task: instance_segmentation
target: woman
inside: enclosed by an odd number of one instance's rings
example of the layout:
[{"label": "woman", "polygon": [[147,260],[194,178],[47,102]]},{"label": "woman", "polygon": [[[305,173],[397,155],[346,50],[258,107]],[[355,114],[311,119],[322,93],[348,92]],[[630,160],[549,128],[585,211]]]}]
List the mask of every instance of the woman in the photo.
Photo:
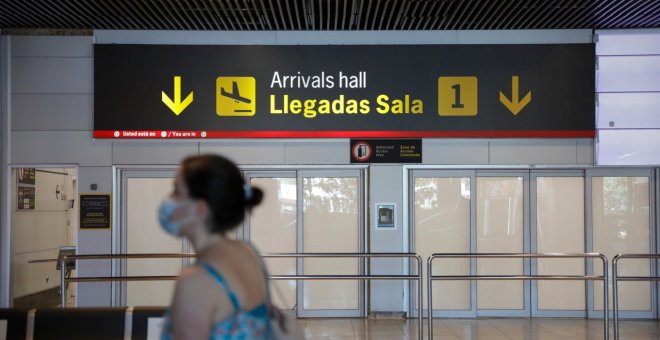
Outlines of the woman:
[{"label": "woman", "polygon": [[238,168],[230,161],[219,156],[207,155],[186,158],[178,170],[172,195],[160,205],[159,219],[163,228],[172,235],[188,238],[196,252],[196,264],[182,270],[177,281],[171,307],[168,313],[162,339],[266,339],[268,330],[268,312],[265,274],[260,257],[251,246],[243,242],[229,239],[225,234],[242,223],[246,211],[260,203],[263,195],[262,191],[245,183]]}]

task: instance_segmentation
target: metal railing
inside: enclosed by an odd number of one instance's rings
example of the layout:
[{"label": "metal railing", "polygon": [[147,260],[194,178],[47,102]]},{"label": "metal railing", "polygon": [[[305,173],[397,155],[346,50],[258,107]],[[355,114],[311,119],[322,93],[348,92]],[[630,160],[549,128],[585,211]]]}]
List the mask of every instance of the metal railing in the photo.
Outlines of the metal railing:
[{"label": "metal railing", "polygon": [[[265,258],[353,258],[357,259],[362,258],[368,259],[375,258],[393,258],[415,260],[417,269],[417,275],[369,275],[287,275],[269,275],[269,279],[278,280],[360,280],[364,281],[373,280],[403,280],[418,281],[418,291],[421,292],[423,283],[422,259],[419,255],[412,253],[277,253],[261,255]],[[63,309],[66,305],[66,283],[73,282],[150,281],[175,280],[178,276],[106,276],[84,277],[66,277],[63,270],[61,277],[61,305]],[[66,261],[77,260],[105,260],[128,259],[155,259],[178,258],[190,258],[195,257],[195,253],[185,253],[181,254],[173,253],[151,254],[106,254],[84,255],[66,255],[60,259],[63,269]],[[422,339],[423,322],[422,307],[422,295],[418,293],[418,313],[419,339]]]},{"label": "metal railing", "polygon": [[613,305],[613,317],[614,339],[619,340],[619,328],[618,283],[620,281],[660,281],[660,276],[618,276],[618,263],[620,259],[660,259],[660,254],[616,254],[612,260],[612,275]]},{"label": "metal railing", "polygon": [[[433,339],[433,318],[432,295],[432,282],[439,280],[447,281],[454,280],[554,280],[602,280],[604,284],[604,292],[603,296],[604,302],[603,318],[605,339],[609,339],[608,324],[608,261],[606,255],[595,253],[539,253],[535,254],[531,253],[436,253],[427,258],[427,298],[428,338]],[[487,258],[528,258],[532,259],[541,258],[596,258],[601,259],[603,266],[603,276],[589,275],[433,275],[432,268],[433,260],[439,258],[468,258],[472,259]]]},{"label": "metal railing", "polygon": [[[327,279],[338,280],[360,280],[364,281],[377,280],[400,280],[417,281],[418,285],[418,291],[421,292],[423,288],[423,275],[422,266],[423,264],[421,256],[413,253],[280,253],[276,254],[264,254],[263,258],[369,258],[395,258],[412,260],[416,261],[417,275],[370,274],[366,275],[271,275],[270,278],[277,280],[323,280]],[[422,340],[423,334],[422,294],[418,294],[417,310],[418,316],[418,338]]]},{"label": "metal railing", "polygon": [[[141,254],[102,254],[80,255],[65,255],[60,260],[61,268],[65,268],[66,261],[89,260],[106,260],[129,259],[157,259],[180,258],[193,258],[197,255],[193,253],[143,253]],[[175,280],[178,276],[105,276],[83,277],[66,277],[65,271],[61,271],[60,275],[61,295],[61,307],[66,308],[66,283],[71,282],[105,282],[120,281],[124,282],[131,281],[158,281]]]}]

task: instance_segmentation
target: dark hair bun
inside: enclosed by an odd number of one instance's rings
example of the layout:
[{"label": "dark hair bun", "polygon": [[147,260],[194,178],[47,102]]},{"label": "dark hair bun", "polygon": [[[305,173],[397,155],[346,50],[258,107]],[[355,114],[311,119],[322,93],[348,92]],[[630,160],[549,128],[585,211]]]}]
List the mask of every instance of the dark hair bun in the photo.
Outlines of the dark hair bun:
[{"label": "dark hair bun", "polygon": [[237,166],[226,158],[216,155],[202,155],[185,158],[181,166],[181,174],[189,193],[192,198],[205,200],[210,208],[213,222],[210,226],[211,232],[225,232],[234,228],[243,221],[246,211],[260,203],[263,197],[263,190],[246,185],[240,171]]},{"label": "dark hair bun", "polygon": [[249,186],[250,194],[246,197],[245,198],[245,204],[247,208],[251,208],[260,204],[263,198],[263,192],[260,188]]}]

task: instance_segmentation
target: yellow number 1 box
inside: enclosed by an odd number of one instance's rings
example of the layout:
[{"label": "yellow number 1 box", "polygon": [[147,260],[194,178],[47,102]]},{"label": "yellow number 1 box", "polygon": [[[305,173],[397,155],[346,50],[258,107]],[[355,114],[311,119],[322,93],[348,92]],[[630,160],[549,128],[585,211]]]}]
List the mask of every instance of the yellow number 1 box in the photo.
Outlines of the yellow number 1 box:
[{"label": "yellow number 1 box", "polygon": [[460,77],[438,77],[438,114],[441,116],[475,116],[478,114],[477,105],[477,94],[478,82],[477,77],[471,76],[464,76]]},{"label": "yellow number 1 box", "polygon": [[256,81],[254,77],[218,77],[216,81],[216,112],[218,116],[254,116],[256,112]]}]

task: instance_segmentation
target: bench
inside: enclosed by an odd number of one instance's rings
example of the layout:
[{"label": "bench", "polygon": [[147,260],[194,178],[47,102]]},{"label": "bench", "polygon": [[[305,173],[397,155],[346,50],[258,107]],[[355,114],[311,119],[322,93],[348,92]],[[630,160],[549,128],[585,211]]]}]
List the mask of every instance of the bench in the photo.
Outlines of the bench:
[{"label": "bench", "polygon": [[[153,318],[161,318],[165,312],[165,307],[138,307],[134,308],[120,307],[112,308],[46,308],[32,309],[22,308],[0,309],[0,340],[12,340],[16,339],[25,340],[76,339],[113,340],[123,340],[127,339],[136,340],[147,340],[149,320]],[[6,329],[6,334],[1,334],[4,322]]]}]

